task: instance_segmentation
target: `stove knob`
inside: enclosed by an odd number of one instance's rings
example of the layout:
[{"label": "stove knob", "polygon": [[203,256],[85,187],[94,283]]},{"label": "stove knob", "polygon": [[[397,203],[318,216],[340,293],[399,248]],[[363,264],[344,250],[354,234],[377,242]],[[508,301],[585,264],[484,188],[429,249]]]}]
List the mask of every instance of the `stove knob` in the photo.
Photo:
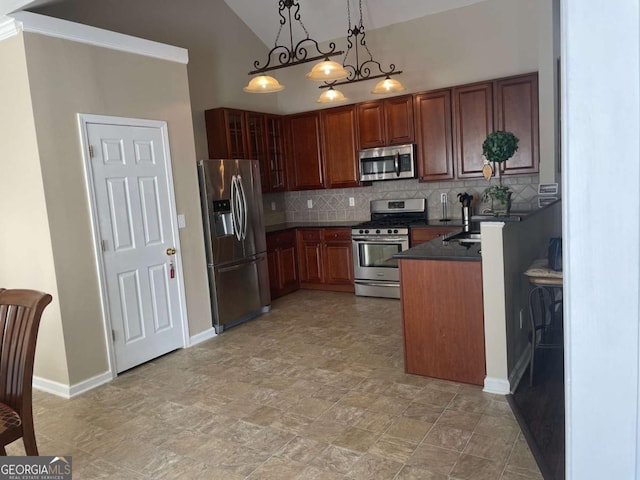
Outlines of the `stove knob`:
[{"label": "stove knob", "polygon": [[[388,229],[387,233],[389,234],[393,233],[393,230],[392,229]],[[397,229],[396,232],[397,234]]]},{"label": "stove knob", "polygon": [[378,234],[380,234],[381,233],[379,229],[377,229],[375,233]]},{"label": "stove knob", "polygon": [[369,230],[367,229],[363,232],[366,234],[370,233],[369,232]]},{"label": "stove knob", "polygon": [[398,230],[396,229],[392,232],[396,234],[398,233]]}]

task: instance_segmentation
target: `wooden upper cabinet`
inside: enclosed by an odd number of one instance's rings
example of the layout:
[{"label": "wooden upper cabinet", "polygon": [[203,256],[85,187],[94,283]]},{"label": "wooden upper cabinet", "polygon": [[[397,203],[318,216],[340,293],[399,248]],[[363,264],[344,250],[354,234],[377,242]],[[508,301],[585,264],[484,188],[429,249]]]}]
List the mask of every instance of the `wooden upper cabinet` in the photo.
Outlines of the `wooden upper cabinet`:
[{"label": "wooden upper cabinet", "polygon": [[247,158],[248,140],[245,119],[245,112],[241,110],[222,108],[218,108],[205,111],[205,120],[207,135],[209,158]]},{"label": "wooden upper cabinet", "polygon": [[266,162],[269,175],[269,187],[268,191],[275,192],[285,191],[286,185],[285,167],[286,169],[285,154],[286,123],[282,117],[275,115],[265,115],[266,156],[267,160]]},{"label": "wooden upper cabinet", "polygon": [[404,96],[388,98],[384,100],[386,141],[388,145],[395,145],[413,143],[415,138],[414,129],[413,99],[412,95],[406,95]]},{"label": "wooden upper cabinet", "polygon": [[539,160],[538,101],[538,77],[536,73],[496,80],[494,88],[495,106],[495,130],[511,131],[519,139],[518,150],[513,157],[503,164],[505,174],[538,173]]},{"label": "wooden upper cabinet", "polygon": [[383,103],[380,101],[371,101],[358,104],[357,106],[359,145],[360,149],[367,148],[372,148],[385,146],[384,114]]},{"label": "wooden upper cabinet", "polygon": [[413,102],[411,94],[382,100],[361,103],[357,105],[359,144],[359,149],[404,144],[414,142],[413,108]]},{"label": "wooden upper cabinet", "polygon": [[423,181],[433,181],[454,179],[453,149],[451,123],[452,119],[451,100],[451,90],[447,89],[415,95],[415,103],[416,135],[419,179]]},{"label": "wooden upper cabinet", "polygon": [[453,88],[453,109],[456,168],[458,178],[465,178],[482,177],[482,169],[484,164],[482,152],[482,144],[488,134],[493,131],[493,82],[485,82],[476,84]]},{"label": "wooden upper cabinet", "polygon": [[320,117],[319,112],[315,111],[290,116],[288,120],[289,124],[289,149],[287,168],[289,187],[292,190],[319,189],[324,187],[320,137]]},{"label": "wooden upper cabinet", "polygon": [[325,178],[324,187],[329,188],[344,188],[358,186],[359,182],[358,163],[356,146],[355,123],[356,108],[351,105],[342,107],[332,108],[321,112]]},{"label": "wooden upper cabinet", "polygon": [[[267,149],[265,125],[265,115],[261,113],[251,112],[244,112],[245,119],[246,141],[246,154],[244,158],[258,160],[260,165],[261,180],[262,192],[270,192],[269,165],[267,155]],[[231,157],[234,158],[243,158],[241,157]]]}]

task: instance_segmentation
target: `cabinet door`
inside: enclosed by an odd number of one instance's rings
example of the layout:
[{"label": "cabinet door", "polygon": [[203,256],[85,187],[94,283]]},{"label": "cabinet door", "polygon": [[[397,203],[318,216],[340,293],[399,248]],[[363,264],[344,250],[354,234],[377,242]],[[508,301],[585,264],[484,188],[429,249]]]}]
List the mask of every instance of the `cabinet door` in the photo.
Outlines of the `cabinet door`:
[{"label": "cabinet door", "polygon": [[252,112],[245,112],[246,127],[247,147],[246,158],[259,160],[262,192],[270,192],[270,187],[269,170],[265,129],[265,118],[264,114]]},{"label": "cabinet door", "polygon": [[339,188],[354,187],[359,185],[359,171],[356,147],[355,124],[355,106],[350,106],[334,108],[322,111],[323,146],[325,173],[325,188]]},{"label": "cabinet door", "polygon": [[281,117],[266,114],[265,119],[266,128],[267,164],[269,183],[269,190],[272,192],[280,192],[285,190],[285,145],[284,122]]},{"label": "cabinet door", "polygon": [[247,144],[245,118],[243,111],[224,108],[218,108],[205,111],[205,120],[207,135],[209,158],[246,158],[246,152]]},{"label": "cabinet door", "polygon": [[413,98],[410,94],[405,96],[395,97],[389,98],[384,100],[385,124],[386,141],[388,145],[394,145],[414,143],[414,129]]},{"label": "cabinet door", "polygon": [[300,282],[315,283],[323,283],[322,254],[321,229],[304,229],[297,232],[297,242],[299,266],[299,274]]},{"label": "cabinet door", "polygon": [[452,135],[451,128],[452,111],[451,106],[451,91],[448,89],[416,95],[415,101],[416,134],[417,144],[418,170],[420,181],[433,181],[453,179],[454,175]]},{"label": "cabinet door", "polygon": [[325,282],[331,284],[354,284],[353,254],[351,242],[326,242],[324,251],[325,273]]},{"label": "cabinet door", "polygon": [[325,228],[323,232],[324,248],[323,252],[324,266],[324,279],[325,283],[335,285],[353,285],[354,278],[353,255],[351,237],[351,230],[347,228]]},{"label": "cabinet door", "polygon": [[282,283],[280,273],[279,263],[278,258],[278,249],[271,251],[267,251],[267,260],[269,275],[269,280],[271,296],[272,299],[277,297],[279,292],[282,288]]},{"label": "cabinet door", "polygon": [[482,149],[482,144],[488,134],[493,131],[493,115],[492,82],[486,82],[477,84],[453,88],[454,104],[454,113],[455,153],[458,178],[465,178],[482,177],[483,160]]},{"label": "cabinet door", "polygon": [[503,164],[505,174],[538,173],[539,157],[538,104],[538,75],[535,73],[498,80],[495,84],[495,105],[496,129],[513,132],[519,140],[518,150],[513,157]]},{"label": "cabinet door", "polygon": [[385,146],[385,136],[384,113],[383,101],[372,101],[357,104],[357,118],[359,145],[359,149],[380,147]]},{"label": "cabinet door", "polygon": [[320,121],[318,112],[312,112],[289,117],[290,139],[289,145],[290,149],[289,161],[287,164],[289,185],[291,190],[319,189],[324,188],[323,177],[320,137]]},{"label": "cabinet door", "polygon": [[298,286],[298,282],[296,254],[295,246],[291,245],[291,246],[283,248],[279,250],[279,264],[281,277],[280,279],[283,290],[288,291],[296,290]]}]

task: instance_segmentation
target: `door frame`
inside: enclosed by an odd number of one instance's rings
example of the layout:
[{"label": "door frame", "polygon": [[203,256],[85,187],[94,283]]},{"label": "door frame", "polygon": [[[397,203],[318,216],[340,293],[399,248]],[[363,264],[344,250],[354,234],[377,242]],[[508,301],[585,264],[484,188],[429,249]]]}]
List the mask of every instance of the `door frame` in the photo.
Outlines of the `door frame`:
[{"label": "door frame", "polygon": [[88,125],[93,124],[155,128],[160,129],[166,158],[166,168],[169,198],[169,212],[172,229],[174,234],[176,253],[174,257],[176,277],[178,284],[178,296],[180,317],[178,320],[181,325],[183,349],[189,345],[188,321],[181,251],[171,158],[169,145],[168,128],[166,121],[78,113],[77,117],[88,199],[95,259],[98,274],[99,290],[105,342],[108,354],[109,370],[112,379],[117,377],[115,350],[113,343],[111,313],[109,308],[104,260],[102,248],[102,237],[99,225],[97,204],[93,181],[94,177],[88,138]]}]

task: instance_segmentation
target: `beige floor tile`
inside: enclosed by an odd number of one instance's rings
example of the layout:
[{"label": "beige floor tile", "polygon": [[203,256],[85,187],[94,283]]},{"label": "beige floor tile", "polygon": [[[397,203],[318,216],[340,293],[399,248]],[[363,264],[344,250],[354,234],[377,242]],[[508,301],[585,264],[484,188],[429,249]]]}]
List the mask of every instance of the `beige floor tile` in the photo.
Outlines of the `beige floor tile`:
[{"label": "beige floor tile", "polygon": [[377,440],[382,435],[378,432],[374,432],[354,427],[348,427],[340,433],[333,439],[332,443],[336,446],[351,450],[358,452],[366,452]]},{"label": "beige floor tile", "polygon": [[431,428],[433,424],[406,417],[398,417],[389,427],[385,432],[386,436],[396,437],[417,443],[420,443]]},{"label": "beige floor tile", "polygon": [[364,454],[347,473],[347,478],[355,480],[369,480],[373,479],[380,480],[393,480],[402,467],[402,463],[398,462],[382,457],[370,454]]},{"label": "beige floor tile", "polygon": [[406,463],[409,465],[419,465],[424,467],[431,471],[445,475],[449,474],[460,456],[458,452],[453,451],[437,447],[423,443],[418,446]]},{"label": "beige floor tile", "polygon": [[408,440],[382,435],[374,445],[369,449],[369,453],[387,458],[404,464],[409,459],[416,449],[418,445],[416,442],[412,442]]},{"label": "beige floor tile", "polygon": [[486,459],[505,464],[510,455],[514,445],[514,442],[508,442],[499,437],[492,437],[474,433],[468,443],[464,450],[465,454],[481,457]]},{"label": "beige floor tile", "polygon": [[328,445],[312,462],[313,465],[326,470],[336,473],[346,474],[355,464],[362,454],[349,450],[331,445]]},{"label": "beige floor tile", "polygon": [[463,454],[458,461],[451,472],[451,476],[457,479],[464,480],[499,480],[503,470],[503,464],[485,459]]},{"label": "beige floor tile", "polygon": [[399,473],[395,478],[395,480],[446,480],[449,478],[447,476],[437,473],[431,471],[427,468],[423,466],[419,465],[405,465]]},{"label": "beige floor tile", "polygon": [[461,452],[463,451],[472,435],[472,432],[452,427],[441,426],[435,425],[426,436],[424,440],[425,443],[431,445]]}]

